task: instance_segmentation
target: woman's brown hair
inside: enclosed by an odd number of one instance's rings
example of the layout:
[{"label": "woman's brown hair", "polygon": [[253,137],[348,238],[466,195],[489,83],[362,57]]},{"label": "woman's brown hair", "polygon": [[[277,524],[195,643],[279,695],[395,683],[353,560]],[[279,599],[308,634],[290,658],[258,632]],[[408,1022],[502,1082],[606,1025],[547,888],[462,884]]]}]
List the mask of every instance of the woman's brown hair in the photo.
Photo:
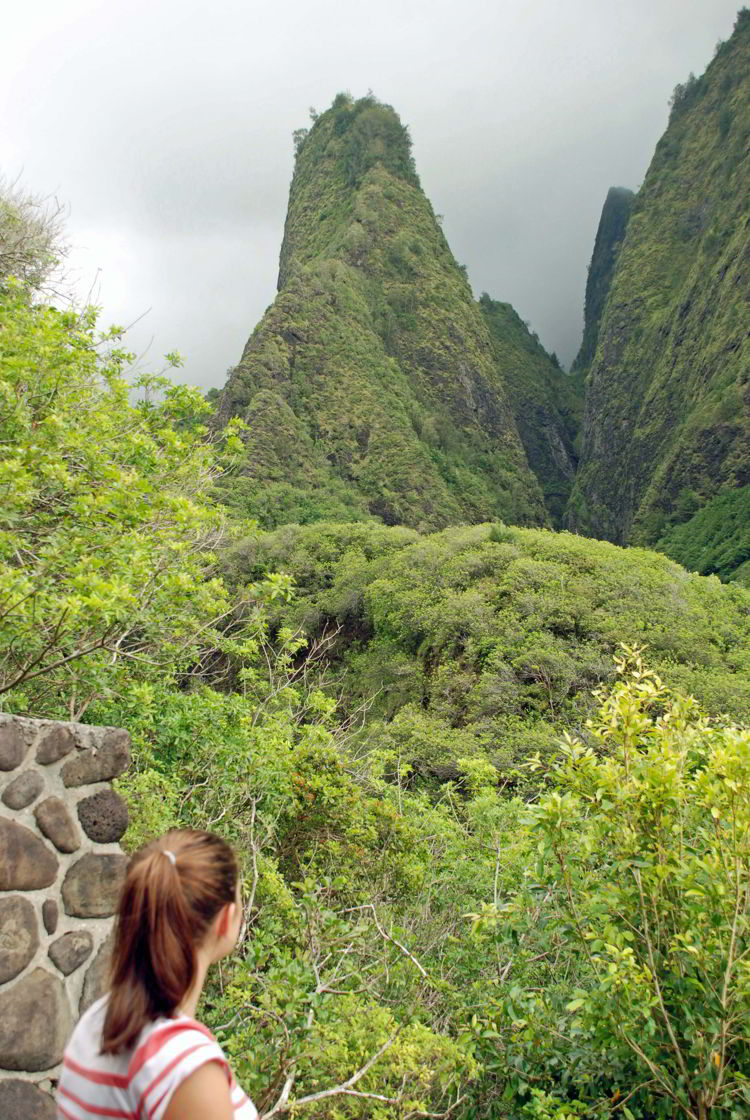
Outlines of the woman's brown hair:
[{"label": "woman's brown hair", "polygon": [[174,830],[138,851],[131,859],[118,904],[111,969],[111,988],[103,1028],[101,1053],[114,1053],[130,1048],[146,1023],[173,1014],[191,987],[196,975],[196,950],[222,906],[235,901],[238,876],[236,859],[230,846],[221,838],[209,832]]}]

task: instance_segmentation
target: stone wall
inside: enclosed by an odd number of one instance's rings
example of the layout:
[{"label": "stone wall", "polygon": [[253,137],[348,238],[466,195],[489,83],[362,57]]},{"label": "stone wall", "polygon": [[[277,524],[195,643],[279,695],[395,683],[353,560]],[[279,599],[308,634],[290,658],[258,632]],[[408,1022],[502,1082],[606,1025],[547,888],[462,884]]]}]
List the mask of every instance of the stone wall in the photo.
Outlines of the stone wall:
[{"label": "stone wall", "polygon": [[131,740],[124,730],[0,715],[0,1120],[54,1120],[55,1110],[51,1096],[65,1044],[78,1015],[105,991],[112,919],[127,860],[118,843],[127,826],[127,809],[122,799],[111,788],[111,780],[128,768]]}]

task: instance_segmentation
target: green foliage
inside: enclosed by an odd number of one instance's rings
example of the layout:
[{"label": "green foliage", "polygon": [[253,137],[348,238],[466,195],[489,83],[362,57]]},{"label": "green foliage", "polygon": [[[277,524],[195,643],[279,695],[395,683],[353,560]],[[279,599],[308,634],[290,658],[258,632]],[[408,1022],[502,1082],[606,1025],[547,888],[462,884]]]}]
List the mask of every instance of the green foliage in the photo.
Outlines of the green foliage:
[{"label": "green foliage", "polygon": [[62,207],[56,201],[43,199],[22,189],[17,182],[8,182],[0,176],[0,290],[14,277],[29,289],[36,290],[43,286],[66,253],[66,248],[62,232]]},{"label": "green foliage", "polygon": [[[27,289],[10,281],[0,299],[0,492],[4,495],[0,517],[0,649],[0,693],[11,710],[50,714],[82,712],[94,697],[110,692],[121,678],[187,672],[216,637],[214,621],[230,609],[225,587],[212,576],[214,547],[222,537],[224,518],[201,501],[218,468],[217,451],[206,439],[205,419],[210,410],[197,391],[173,385],[166,379],[143,376],[134,387],[143,397],[133,404],[124,371],[130,356],[117,345],[119,332],[96,336],[94,313],[61,312],[31,301]],[[239,442],[230,427],[221,439],[224,449],[236,451]]]},{"label": "green foliage", "polygon": [[[298,152],[280,260],[279,294],[249,341],[221,396],[220,420],[240,415],[248,424],[246,464],[223,487],[226,501],[271,528],[287,521],[372,519],[429,530],[496,517],[528,525],[547,521],[541,490],[527,462],[507,395],[519,346],[514,342],[500,364],[465,276],[455,261],[414,172],[407,132],[392,109],[368,97],[355,102],[341,94],[330,110],[318,116]],[[521,342],[521,361],[529,360]]]},{"label": "green foliage", "polygon": [[498,368],[503,372],[510,402],[529,464],[540,482],[550,520],[555,527],[561,527],[576,468],[576,442],[583,406],[583,381],[561,371],[555,354],[549,356],[509,304],[496,302],[483,292],[478,303],[488,327]]},{"label": "green foliage", "polygon": [[569,739],[553,772],[556,788],[528,813],[539,842],[540,881],[551,883],[554,896],[586,958],[588,976],[567,1006],[571,1016],[569,1032],[583,1031],[608,1062],[636,1060],[640,1082],[629,1094],[631,1111],[640,1105],[651,1115],[702,1118],[715,1115],[740,1116],[750,1104],[750,1049],[743,1027],[750,1013],[750,970],[746,958],[750,937],[748,902],[750,895],[750,732],[705,718],[692,698],[670,694],[655,673],[645,669],[637,651],[627,651],[617,664],[623,679],[603,701],[589,728],[591,746]]},{"label": "green foliage", "polygon": [[[741,565],[750,560],[750,485],[738,489],[722,492],[697,509],[687,507],[687,517],[668,529],[656,546],[687,568],[705,574],[716,574],[724,580],[735,578]],[[693,505],[700,505],[696,496]]]},{"label": "green foliage", "polygon": [[694,693],[713,714],[726,710],[738,718],[750,718],[749,660],[750,599],[744,589],[691,575],[660,554],[623,549],[567,534],[515,528],[499,524],[448,530],[425,538],[399,527],[318,524],[258,534],[238,544],[227,556],[224,571],[231,584],[261,579],[267,570],[286,570],[295,580],[296,598],[271,616],[324,642],[344,715],[368,707],[361,737],[370,749],[395,750],[409,770],[407,785],[435,790],[447,779],[458,780],[457,759],[478,756],[492,761],[505,782],[527,784],[517,767],[533,753],[551,751],[561,730],[579,731],[593,707],[592,690],[611,677],[611,658],[620,641],[648,642],[651,661],[666,677]]},{"label": "green foliage", "polygon": [[633,192],[625,188],[612,187],[608,192],[601,214],[591,260],[589,264],[585,296],[584,329],[580,350],[573,364],[573,369],[587,370],[595,354],[602,315],[629,220],[634,198]]},{"label": "green foliage", "polygon": [[[747,331],[748,273],[747,183],[750,173],[750,24],[741,12],[732,38],[723,44],[703,76],[677,88],[670,121],[634,203],[603,310],[597,346],[588,377],[584,446],[568,513],[569,527],[618,542],[650,545],[670,541],[681,497],[687,490],[699,496],[702,506],[724,492],[747,485],[750,477],[750,429],[747,406],[750,341]],[[675,557],[688,559],[683,533],[676,532]]]}]

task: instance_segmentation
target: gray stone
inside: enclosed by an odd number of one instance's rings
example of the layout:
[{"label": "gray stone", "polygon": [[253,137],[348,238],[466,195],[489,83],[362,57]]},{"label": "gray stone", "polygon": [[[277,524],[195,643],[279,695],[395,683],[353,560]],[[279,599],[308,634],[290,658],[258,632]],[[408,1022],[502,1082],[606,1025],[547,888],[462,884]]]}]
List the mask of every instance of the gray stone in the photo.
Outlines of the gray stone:
[{"label": "gray stone", "polygon": [[38,968],[23,977],[13,986],[0,991],[0,1069],[34,1072],[48,1069],[60,1062],[73,1025],[71,1010],[62,980],[42,969]]},{"label": "gray stone", "polygon": [[0,818],[0,891],[19,890],[34,890],[50,886],[56,878],[58,867],[58,861],[55,855],[34,832],[15,822],[6,820]]},{"label": "gray stone", "polygon": [[4,1120],[55,1120],[57,1114],[54,1099],[31,1082],[14,1079],[0,1081],[0,1117]]},{"label": "gray stone", "polygon": [[48,899],[44,901],[42,908],[42,917],[44,926],[47,933],[51,935],[54,934],[57,928],[59,917],[59,910],[58,903],[52,899]]},{"label": "gray stone", "polygon": [[66,853],[74,852],[80,847],[81,839],[75,822],[63,800],[57,797],[48,797],[38,805],[34,812],[35,819],[42,834],[52,841],[59,851]]},{"label": "gray stone", "polygon": [[78,753],[76,757],[69,759],[62,768],[62,777],[65,787],[74,787],[109,780],[124,772],[128,767],[130,759],[130,736],[125,730],[113,728],[104,733],[100,747],[96,750],[88,750]]},{"label": "gray stone", "polygon": [[42,765],[49,765],[58,761],[71,752],[77,743],[72,731],[69,727],[61,724],[52,727],[45,733],[37,748],[36,755],[36,762]]},{"label": "gray stone", "polygon": [[77,809],[79,820],[87,836],[97,843],[117,842],[128,828],[128,811],[126,803],[121,796],[111,789],[105,789],[79,801]]},{"label": "gray stone", "polygon": [[62,887],[62,899],[66,914],[77,917],[94,918],[111,916],[115,912],[121,886],[125,876],[128,860],[124,854],[87,853],[68,869]]},{"label": "gray stone", "polygon": [[16,977],[26,967],[33,957],[39,945],[38,925],[34,905],[19,894],[0,898],[0,985]]},{"label": "gray stone", "polygon": [[110,970],[113,941],[113,935],[111,934],[100,947],[86,974],[79,1003],[79,1015],[82,1015],[89,1006],[104,995],[110,988]]},{"label": "gray stone", "polygon": [[0,770],[9,771],[19,767],[28,749],[28,744],[24,728],[20,723],[13,719],[0,719]]},{"label": "gray stone", "polygon": [[50,958],[59,970],[67,976],[81,966],[90,956],[93,949],[93,936],[88,930],[78,930],[64,934],[50,946],[48,953]]},{"label": "gray stone", "polygon": [[18,810],[26,807],[38,797],[44,787],[43,777],[38,772],[27,770],[18,775],[5,789],[2,795],[2,801],[9,809]]}]

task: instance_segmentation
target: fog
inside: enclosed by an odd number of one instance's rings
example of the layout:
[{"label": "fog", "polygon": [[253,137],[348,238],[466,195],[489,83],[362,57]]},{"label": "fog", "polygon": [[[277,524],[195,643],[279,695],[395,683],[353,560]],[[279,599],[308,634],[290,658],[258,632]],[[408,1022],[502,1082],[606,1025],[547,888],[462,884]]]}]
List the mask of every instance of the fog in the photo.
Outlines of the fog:
[{"label": "fog", "polygon": [[164,353],[176,348],[188,359],[179,377],[205,387],[220,384],[273,296],[293,158],[291,132],[309,123],[308,107],[323,111],[341,89],[360,97],[369,90],[395,108],[411,132],[418,171],[458,262],[465,264],[475,291],[511,302],[566,365],[580,343],[585,278],[602,203],[611,184],[638,188],[667,120],[669,96],[675,84],[706,68],[718,39],[731,35],[738,0],[501,0],[429,0],[382,0],[378,5],[328,0],[271,5],[249,2],[40,0],[5,13],[0,48],[0,170],[35,192],[57,196],[68,209],[68,281],[82,301],[90,294],[103,308],[103,323],[132,324],[128,343],[156,370]]}]

